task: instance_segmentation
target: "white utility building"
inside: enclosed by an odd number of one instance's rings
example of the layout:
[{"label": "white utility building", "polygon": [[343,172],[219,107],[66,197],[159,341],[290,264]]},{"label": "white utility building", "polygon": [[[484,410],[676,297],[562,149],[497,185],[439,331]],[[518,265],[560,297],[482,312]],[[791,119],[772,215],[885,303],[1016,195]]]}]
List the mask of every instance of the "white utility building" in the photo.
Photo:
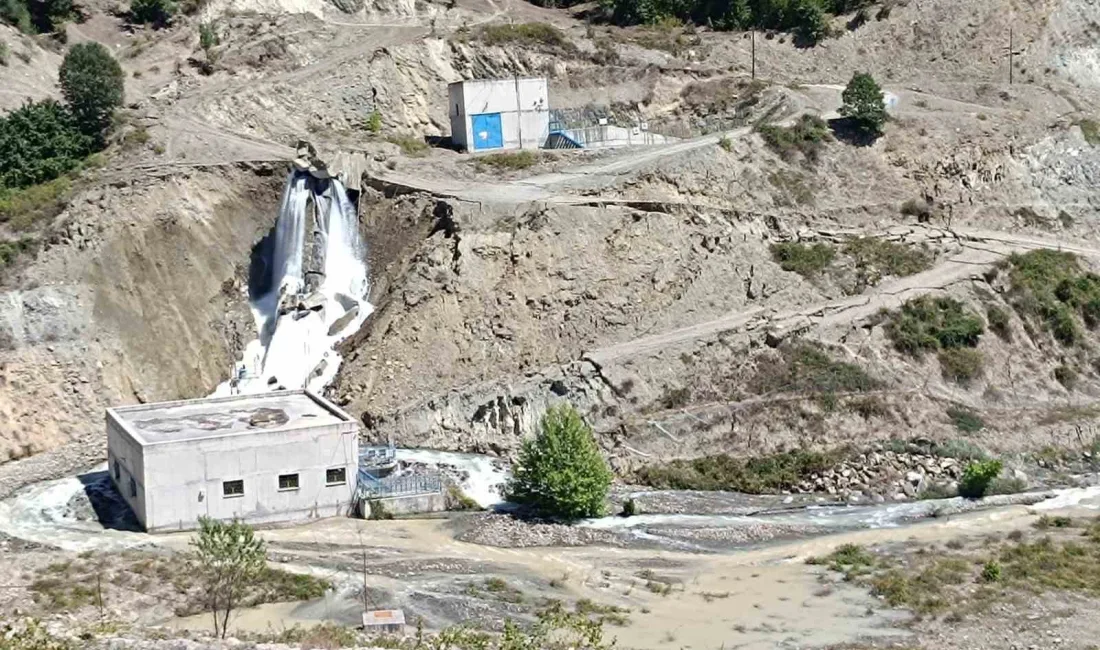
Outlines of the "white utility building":
[{"label": "white utility building", "polygon": [[355,493],[358,464],[358,424],[332,403],[309,391],[277,391],[269,393],[119,407],[107,410],[108,468],[111,478],[146,530],[153,532],[195,528],[200,516],[226,520],[236,518],[252,523],[287,522],[350,514]]},{"label": "white utility building", "polygon": [[538,149],[544,146],[549,135],[549,110],[547,81],[543,78],[515,78],[494,80],[473,80],[451,83],[448,88],[452,142],[459,148],[473,152],[514,149]]}]

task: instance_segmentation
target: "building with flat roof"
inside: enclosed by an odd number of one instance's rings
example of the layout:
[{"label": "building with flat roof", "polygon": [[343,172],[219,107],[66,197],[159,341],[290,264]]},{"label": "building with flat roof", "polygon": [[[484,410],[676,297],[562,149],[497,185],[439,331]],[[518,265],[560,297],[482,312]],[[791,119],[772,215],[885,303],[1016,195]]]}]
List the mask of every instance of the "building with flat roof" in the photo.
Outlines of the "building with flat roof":
[{"label": "building with flat roof", "polygon": [[196,528],[200,516],[226,520],[236,518],[251,523],[292,522],[351,513],[358,466],[358,425],[349,415],[318,395],[302,390],[107,408],[108,470],[112,480],[145,529],[151,532]]},{"label": "building with flat roof", "polygon": [[545,78],[509,78],[511,79],[469,80],[449,84],[448,89],[452,143],[458,148],[473,152],[514,149],[539,149],[545,145],[550,134],[549,123],[548,86]]}]

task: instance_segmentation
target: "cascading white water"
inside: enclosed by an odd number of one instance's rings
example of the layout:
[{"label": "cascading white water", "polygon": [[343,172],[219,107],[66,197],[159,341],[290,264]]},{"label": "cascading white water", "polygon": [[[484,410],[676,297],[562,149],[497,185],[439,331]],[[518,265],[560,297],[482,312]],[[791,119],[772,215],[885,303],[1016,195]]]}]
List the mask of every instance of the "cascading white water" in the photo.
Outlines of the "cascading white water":
[{"label": "cascading white water", "polygon": [[[364,246],[359,235],[357,209],[349,199],[342,183],[337,178],[318,183],[306,172],[292,171],[285,185],[276,224],[270,290],[251,304],[260,336],[248,344],[232,378],[218,387],[215,395],[262,392],[282,388],[320,390],[334,378],[341,360],[334,348],[339,341],[357,330],[373,309],[367,301],[368,280]],[[308,298],[314,309],[297,308],[291,299],[306,288],[305,250],[310,208],[317,205],[315,245],[324,251],[324,281]]]}]

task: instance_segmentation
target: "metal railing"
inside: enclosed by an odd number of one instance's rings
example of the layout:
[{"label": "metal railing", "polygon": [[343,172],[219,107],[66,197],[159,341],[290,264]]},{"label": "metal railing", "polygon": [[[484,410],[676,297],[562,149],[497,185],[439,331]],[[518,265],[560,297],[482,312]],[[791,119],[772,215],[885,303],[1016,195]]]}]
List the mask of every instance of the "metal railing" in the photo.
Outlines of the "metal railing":
[{"label": "metal railing", "polygon": [[396,449],[392,444],[384,447],[361,447],[359,453],[359,464],[360,468],[383,467],[390,466],[396,463]]},{"label": "metal railing", "polygon": [[441,475],[437,473],[425,474],[410,474],[377,478],[363,470],[359,470],[357,492],[361,498],[372,498],[389,497],[442,492],[443,484]]}]

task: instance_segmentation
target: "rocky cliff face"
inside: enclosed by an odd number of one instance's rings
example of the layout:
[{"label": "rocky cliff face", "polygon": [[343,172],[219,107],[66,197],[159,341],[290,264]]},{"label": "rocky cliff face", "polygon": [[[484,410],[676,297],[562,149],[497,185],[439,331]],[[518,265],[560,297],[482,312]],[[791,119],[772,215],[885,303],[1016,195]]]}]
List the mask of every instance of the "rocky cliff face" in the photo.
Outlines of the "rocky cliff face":
[{"label": "rocky cliff face", "polygon": [[0,297],[0,458],[15,458],[42,451],[75,439],[101,437],[103,408],[113,404],[197,396],[208,393],[226,376],[244,343],[255,335],[246,300],[247,266],[251,247],[273,224],[282,172],[272,167],[256,169],[198,171],[134,185],[123,183],[92,188],[79,195],[59,220],[58,230],[48,245]]}]

